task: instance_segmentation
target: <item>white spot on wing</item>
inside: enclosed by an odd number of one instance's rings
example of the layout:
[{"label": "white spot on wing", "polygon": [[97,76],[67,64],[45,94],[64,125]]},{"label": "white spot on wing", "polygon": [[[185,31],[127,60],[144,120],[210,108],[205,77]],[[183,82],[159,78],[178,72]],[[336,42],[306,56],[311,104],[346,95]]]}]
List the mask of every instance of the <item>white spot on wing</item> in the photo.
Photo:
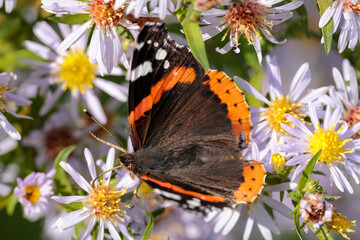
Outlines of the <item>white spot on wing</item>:
[{"label": "white spot on wing", "polygon": [[149,44],[150,45],[152,41],[151,40],[150,38],[147,42],[147,44]]},{"label": "white spot on wing", "polygon": [[131,72],[131,81],[136,81],[139,77],[144,76],[145,76],[149,73],[153,71],[152,67],[152,63],[149,61],[145,61],[145,62],[140,65],[139,65],[134,69]]},{"label": "white spot on wing", "polygon": [[181,196],[177,194],[169,192],[164,191],[159,189],[154,189],[154,191],[158,194],[163,196],[167,198],[179,201],[181,200]]},{"label": "white spot on wing", "polygon": [[164,64],[163,68],[164,66],[164,69],[168,69],[170,65],[169,61],[167,60],[165,60]]},{"label": "white spot on wing", "polygon": [[155,58],[157,60],[161,60],[165,59],[165,58],[167,55],[166,49],[165,51],[163,48],[159,48],[156,53]]},{"label": "white spot on wing", "polygon": [[136,50],[139,50],[143,47],[145,43],[143,42],[140,43],[136,42],[135,47]]},{"label": "white spot on wing", "polygon": [[154,42],[154,47],[158,47],[159,45],[159,43],[158,42]]}]

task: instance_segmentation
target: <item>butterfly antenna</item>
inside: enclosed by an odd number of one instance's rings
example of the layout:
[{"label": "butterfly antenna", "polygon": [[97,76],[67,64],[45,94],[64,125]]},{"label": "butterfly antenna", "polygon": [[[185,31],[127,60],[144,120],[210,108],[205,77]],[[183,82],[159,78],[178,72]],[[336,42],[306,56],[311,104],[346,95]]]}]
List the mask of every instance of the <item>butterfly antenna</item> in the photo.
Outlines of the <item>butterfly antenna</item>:
[{"label": "butterfly antenna", "polygon": [[90,135],[96,139],[97,140],[107,145],[115,148],[125,153],[130,153],[122,147],[121,147],[122,145],[116,137],[102,124],[94,117],[86,110],[88,109],[83,109],[84,113],[86,114],[95,122],[105,131],[106,131],[109,136],[111,137],[117,142],[119,146],[117,146],[98,137],[92,132],[89,130]]},{"label": "butterfly antenna", "polygon": [[107,170],[108,171],[103,172],[98,175],[97,176],[96,178],[91,181],[91,185],[94,189],[94,184],[96,181],[97,180],[106,173],[122,167],[123,167],[122,165],[118,165],[118,166],[112,168]]}]

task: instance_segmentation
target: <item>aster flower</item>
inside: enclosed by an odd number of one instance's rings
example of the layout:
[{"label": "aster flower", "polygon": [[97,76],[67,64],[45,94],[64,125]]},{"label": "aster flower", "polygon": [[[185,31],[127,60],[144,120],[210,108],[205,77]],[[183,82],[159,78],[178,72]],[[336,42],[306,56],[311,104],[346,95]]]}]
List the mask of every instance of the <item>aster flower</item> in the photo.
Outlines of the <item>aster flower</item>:
[{"label": "aster flower", "polygon": [[[61,39],[55,31],[45,22],[38,22],[34,28],[34,34],[47,46],[31,41],[25,41],[24,46],[45,60],[47,62],[39,62],[24,60],[31,65],[39,69],[33,72],[28,81],[41,87],[42,92],[46,92],[45,102],[40,111],[40,115],[45,115],[58,100],[66,90],[71,90],[71,111],[73,119],[77,119],[78,104],[80,100],[84,101],[90,112],[103,124],[107,121],[103,108],[94,90],[94,85],[119,101],[127,101],[127,87],[120,85],[97,76],[98,70],[100,70],[99,65],[95,64],[88,56],[86,50],[87,36],[85,35],[79,37],[77,42],[66,52],[59,54],[54,50],[61,44]],[[79,26],[72,26],[71,29],[68,25],[60,24],[58,25],[63,36],[68,37],[72,30],[79,29]],[[60,85],[54,92],[47,91],[48,87],[54,84]],[[119,69],[113,71],[112,75],[121,75],[124,73]]]},{"label": "aster flower", "polygon": [[305,223],[306,222],[311,222],[314,229],[314,231],[316,231],[327,222],[329,222],[332,220],[333,208],[332,204],[328,203],[324,198],[323,194],[315,193],[315,194],[306,192],[304,196],[300,201],[300,212],[301,216]]},{"label": "aster flower", "polygon": [[[264,239],[272,239],[272,233],[279,235],[280,234],[280,230],[275,219],[270,215],[266,209],[266,207],[271,207],[273,211],[279,213],[284,216],[290,218],[291,209],[281,202],[275,199],[279,196],[278,193],[282,191],[286,191],[290,189],[290,183],[281,183],[281,184],[265,187],[262,192],[255,201],[246,205],[247,211],[243,212],[241,210],[246,206],[243,204],[238,206],[235,211],[231,209],[222,211],[212,211],[205,219],[205,221],[210,221],[215,224],[214,229],[214,233],[221,233],[223,235],[227,235],[235,226],[237,222],[246,222],[243,238],[245,240],[250,238],[254,223],[258,227]],[[268,162],[267,155],[262,154],[257,145],[256,142],[252,142],[248,150],[243,158],[255,160],[262,162]]]},{"label": "aster flower", "polygon": [[17,78],[15,74],[7,72],[2,72],[4,73],[0,73],[0,129],[0,137],[3,138],[7,135],[11,137],[12,139],[17,140],[21,139],[20,133],[15,129],[7,119],[3,113],[9,113],[15,117],[32,119],[26,116],[20,115],[14,112],[10,106],[10,104],[15,104],[21,106],[29,105],[31,102],[23,97],[15,94],[14,91],[16,88],[13,83]]},{"label": "aster flower", "polygon": [[[135,18],[139,18],[143,12],[147,12],[147,5],[149,2],[149,7],[151,12],[151,16],[153,16],[153,13],[156,12],[160,19],[164,20],[166,16],[172,13],[180,6],[181,2],[181,0],[177,0],[177,5],[175,8],[174,2],[171,0],[132,0],[129,4],[126,10],[126,14],[130,14],[133,10],[134,16]],[[124,4],[127,0],[116,0],[115,4],[114,5],[115,9],[119,6]]]},{"label": "aster flower", "polygon": [[14,8],[16,5],[17,0],[0,0],[0,8],[2,8],[5,1],[5,11],[6,13],[10,13]]},{"label": "aster flower", "polygon": [[17,178],[17,187],[15,187],[14,192],[15,197],[17,197],[19,202],[24,206],[24,212],[28,219],[35,220],[44,214],[47,208],[49,199],[53,192],[52,184],[53,182],[53,177],[56,172],[53,168],[47,174],[43,173],[39,173],[33,172],[24,179]]},{"label": "aster flower", "polygon": [[252,136],[258,144],[272,144],[272,142],[278,143],[280,137],[287,134],[281,124],[289,124],[285,114],[290,114],[301,121],[307,114],[307,108],[305,107],[305,103],[312,102],[315,104],[317,99],[328,91],[327,87],[320,88],[312,91],[305,91],[311,80],[311,74],[308,63],[304,63],[295,74],[288,91],[284,91],[282,88],[282,81],[279,68],[275,57],[266,56],[268,74],[269,76],[268,92],[270,99],[266,98],[267,93],[263,95],[260,93],[246,81],[236,76],[235,79],[246,91],[268,106],[264,107],[250,107],[251,111],[251,119],[254,125]]},{"label": "aster flower", "polygon": [[[343,75],[341,73],[337,68],[333,68],[333,77],[335,82],[336,90],[333,88],[330,89],[329,94],[331,96],[323,95],[322,101],[329,104],[335,108],[339,105],[343,105],[342,118],[350,127],[354,125],[360,121],[360,109],[358,89],[358,85],[356,77],[355,69],[352,67],[347,59],[343,59],[342,65]],[[360,135],[358,132],[355,137]]]},{"label": "aster flower", "polygon": [[121,198],[128,190],[128,186],[133,186],[132,182],[122,182],[121,186],[119,185],[113,187],[110,181],[115,155],[115,151],[112,147],[108,153],[106,162],[103,169],[103,175],[102,179],[96,179],[98,175],[96,172],[94,160],[91,152],[87,149],[85,149],[84,153],[92,181],[88,182],[70,165],[66,162],[60,162],[61,166],[87,194],[86,196],[53,196],[52,199],[58,202],[65,204],[76,202],[81,202],[86,205],[82,209],[71,212],[58,219],[53,226],[59,230],[64,230],[72,227],[88,219],[90,220],[87,228],[83,234],[81,239],[87,239],[91,234],[96,223],[99,222],[98,239],[103,239],[104,235],[104,229],[107,228],[109,230],[110,234],[113,239],[121,239],[117,229],[118,227],[126,238],[127,239],[133,239],[127,229],[127,209],[131,206],[122,202]]},{"label": "aster flower", "polygon": [[333,32],[335,33],[338,28],[340,23],[342,23],[338,43],[338,49],[341,54],[347,46],[349,49],[354,50],[355,47],[360,41],[359,37],[360,33],[360,3],[356,0],[335,0],[332,4],[332,6],[328,7],[321,17],[319,23],[319,27],[322,28],[333,18]]},{"label": "aster flower", "polygon": [[276,1],[268,0],[243,0],[239,3],[233,3],[226,5],[227,9],[223,10],[217,9],[212,9],[206,12],[202,13],[202,22],[205,26],[201,27],[203,39],[205,41],[213,37],[226,29],[223,40],[229,35],[229,41],[222,49],[218,48],[215,50],[224,55],[234,47],[237,54],[241,50],[237,47],[239,44],[239,37],[244,34],[248,42],[253,45],[257,54],[259,62],[260,64],[262,61],[262,57],[260,41],[261,37],[259,31],[271,42],[277,44],[283,43],[286,41],[278,42],[271,33],[269,29],[287,20],[294,15],[291,11],[299,7],[303,4],[303,0],[296,0],[281,6],[273,6],[273,5],[283,1],[281,0]]},{"label": "aster flower", "polygon": [[89,51],[89,57],[92,63],[95,59],[99,66],[100,73],[105,73],[110,74],[114,68],[117,68],[119,62],[127,69],[129,69],[129,64],[123,48],[121,44],[121,40],[116,31],[118,26],[122,26],[128,29],[135,39],[138,33],[139,27],[133,24],[125,18],[125,9],[128,3],[123,0],[121,6],[117,5],[115,10],[114,6],[115,0],[86,0],[88,1],[74,0],[63,1],[61,0],[42,0],[42,8],[47,11],[58,15],[75,14],[89,14],[90,20],[84,23],[78,28],[71,31],[60,45],[57,46],[57,52],[62,53],[85,35],[86,36],[90,28],[94,26],[94,30],[90,40]]},{"label": "aster flower", "polygon": [[301,174],[309,160],[319,151],[322,150],[321,154],[318,159],[317,164],[323,167],[328,166],[331,174],[330,183],[335,183],[336,187],[343,192],[345,188],[349,193],[353,193],[353,189],[345,175],[347,174],[352,177],[357,184],[360,182],[357,176],[360,172],[359,162],[360,156],[357,150],[360,150],[360,144],[359,139],[354,140],[350,137],[360,130],[360,122],[349,129],[347,123],[341,120],[341,106],[338,106],[332,113],[332,108],[327,105],[325,115],[322,125],[313,105],[309,104],[310,117],[312,126],[306,125],[294,117],[287,114],[287,118],[293,127],[282,123],[282,127],[291,135],[282,137],[284,142],[279,147],[280,150],[294,155],[291,159],[287,161],[287,166],[297,166],[291,179],[293,182],[297,176]]}]

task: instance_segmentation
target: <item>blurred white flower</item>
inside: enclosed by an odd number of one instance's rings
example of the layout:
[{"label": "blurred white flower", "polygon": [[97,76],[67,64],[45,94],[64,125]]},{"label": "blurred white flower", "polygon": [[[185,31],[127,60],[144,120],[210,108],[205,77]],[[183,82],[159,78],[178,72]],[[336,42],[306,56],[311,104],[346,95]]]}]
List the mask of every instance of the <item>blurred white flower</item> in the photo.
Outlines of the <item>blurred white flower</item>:
[{"label": "blurred white flower", "polygon": [[135,39],[138,33],[139,26],[133,24],[125,18],[125,9],[129,2],[122,1],[122,5],[114,7],[115,0],[87,0],[83,1],[79,0],[69,0],[65,1],[61,0],[42,0],[42,8],[47,11],[58,15],[75,14],[89,14],[90,19],[79,27],[70,31],[60,45],[56,47],[57,51],[61,54],[84,36],[88,36],[88,30],[94,26],[94,30],[90,42],[88,49],[89,58],[91,62],[97,61],[98,66],[101,74],[110,74],[114,68],[118,68],[119,61],[126,69],[129,69],[129,64],[122,46],[120,37],[117,33],[117,27],[122,26],[129,30]]},{"label": "blurred white flower", "polygon": [[33,172],[24,179],[17,178],[17,187],[15,187],[14,192],[15,197],[17,197],[19,202],[23,205],[25,214],[29,220],[36,220],[40,217],[44,215],[47,210],[47,208],[50,196],[53,194],[53,188],[52,186],[53,182],[53,178],[56,172],[53,168],[47,174],[43,173],[39,173]]},{"label": "blurred white flower", "polygon": [[[45,22],[39,22],[34,27],[34,33],[45,45],[34,42],[28,40],[23,43],[25,47],[47,61],[45,62],[38,62],[26,60],[25,61],[38,69],[32,73],[28,82],[35,84],[41,87],[46,99],[40,111],[40,115],[44,115],[50,111],[53,106],[67,89],[71,91],[71,112],[75,120],[77,117],[78,105],[80,100],[84,101],[89,111],[103,124],[107,122],[106,116],[102,106],[94,90],[94,85],[116,99],[123,102],[127,101],[127,87],[120,85],[97,76],[98,69],[98,65],[88,57],[86,50],[87,36],[85,35],[79,37],[77,42],[71,46],[69,50],[60,54],[55,51],[61,42],[61,37]],[[64,37],[69,36],[73,30],[79,29],[79,25],[71,26],[63,24],[59,24],[60,31]],[[48,91],[49,86],[55,84],[60,85],[54,92]],[[124,74],[120,69],[116,69],[111,73],[114,75],[122,75]]]}]

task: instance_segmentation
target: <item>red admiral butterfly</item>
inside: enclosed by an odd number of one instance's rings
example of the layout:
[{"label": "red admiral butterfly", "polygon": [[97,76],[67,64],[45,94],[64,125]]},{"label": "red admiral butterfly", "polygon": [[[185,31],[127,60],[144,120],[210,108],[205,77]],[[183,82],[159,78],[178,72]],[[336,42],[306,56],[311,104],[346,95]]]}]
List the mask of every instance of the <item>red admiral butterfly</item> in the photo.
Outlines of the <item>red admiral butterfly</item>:
[{"label": "red admiral butterfly", "polygon": [[234,207],[237,203],[252,202],[258,195],[264,186],[265,170],[261,163],[254,161],[244,161],[241,154],[243,149],[249,143],[251,130],[250,113],[243,94],[237,87],[234,82],[221,71],[211,70],[205,72],[202,66],[197,62],[188,48],[178,44],[169,37],[165,24],[155,23],[147,23],[139,34],[135,48],[133,57],[129,90],[129,120],[131,140],[135,153],[122,155],[119,160],[131,171],[136,174],[164,198],[178,202],[181,207],[203,213],[207,212],[212,208]]}]

